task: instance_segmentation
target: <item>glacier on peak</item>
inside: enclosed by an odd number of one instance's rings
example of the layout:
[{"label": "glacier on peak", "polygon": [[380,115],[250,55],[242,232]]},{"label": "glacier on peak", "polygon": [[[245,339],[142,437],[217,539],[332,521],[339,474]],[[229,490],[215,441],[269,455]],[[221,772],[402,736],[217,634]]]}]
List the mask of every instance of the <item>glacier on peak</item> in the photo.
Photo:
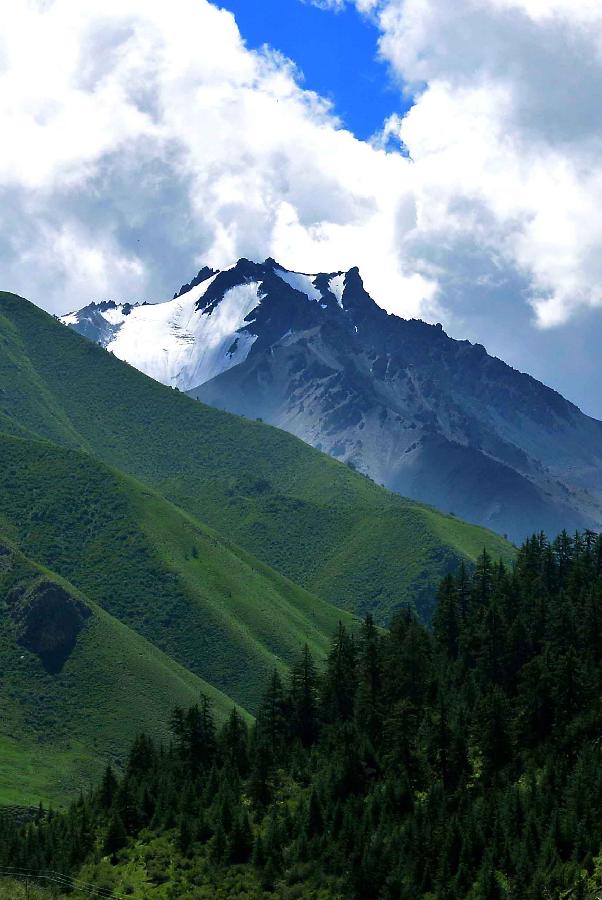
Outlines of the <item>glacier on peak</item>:
[{"label": "glacier on peak", "polygon": [[336,299],[339,306],[343,309],[343,303],[342,301],[345,284],[346,273],[341,272],[333,276],[329,281],[329,289]]},{"label": "glacier on peak", "polygon": [[261,264],[242,259],[232,266],[218,270],[205,267],[169,301],[119,304],[112,301],[92,303],[80,310],[60,317],[60,321],[92,340],[154,379],[185,391],[195,388],[246,360],[258,336],[253,330],[254,319],[250,314],[259,307],[269,290],[265,285],[281,285],[296,304],[299,292],[325,311],[331,305],[333,295],[341,309],[345,277],[343,273],[313,275],[289,271],[270,258]]},{"label": "glacier on peak", "polygon": [[210,311],[198,310],[197,304],[217,275],[174,300],[136,308],[106,348],[159,382],[187,390],[210,379],[246,358],[256,337],[248,332],[238,332],[245,327],[245,317],[261,302],[258,293],[259,283],[253,282],[233,287],[225,292],[220,303]]}]

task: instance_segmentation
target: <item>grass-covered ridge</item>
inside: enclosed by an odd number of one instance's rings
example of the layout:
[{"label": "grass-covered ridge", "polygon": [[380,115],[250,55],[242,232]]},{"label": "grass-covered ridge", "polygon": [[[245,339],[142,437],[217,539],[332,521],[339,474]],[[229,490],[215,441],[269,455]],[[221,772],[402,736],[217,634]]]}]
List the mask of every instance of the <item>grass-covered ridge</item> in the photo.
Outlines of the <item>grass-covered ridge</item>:
[{"label": "grass-covered ridge", "polygon": [[484,547],[496,558],[513,556],[511,545],[496,535],[397,496],[282,431],[207,407],[155,382],[63,326],[35,306],[12,294],[0,294],[0,368],[3,390],[0,405],[0,428],[17,435],[28,433],[89,451],[106,463],[132,475],[260,559],[325,600],[354,611],[373,610],[382,621],[403,603],[415,601],[421,613],[428,615],[438,579],[462,560],[472,561]]},{"label": "grass-covered ridge", "polygon": [[[0,702],[3,708],[0,729],[0,805],[35,805],[41,800],[63,803],[77,788],[87,786],[108,758],[119,763],[129,741],[142,730],[160,737],[166,736],[166,720],[176,697],[178,703],[196,703],[201,692],[210,696],[222,721],[230,707],[232,700],[183,667],[97,605],[68,582],[16,550],[11,542],[0,536]],[[85,605],[90,614],[59,671],[49,672],[42,657],[24,643],[14,611],[17,596],[34,591],[41,586],[56,585],[69,597]],[[50,620],[41,623],[47,629],[52,626]]]},{"label": "grass-covered ridge", "polygon": [[40,441],[29,441],[0,434],[0,519],[24,552],[68,580],[101,608],[143,636],[191,672],[218,688],[246,709],[253,711],[263,682],[273,667],[283,668],[306,640],[319,657],[325,652],[329,633],[344,613],[315,598],[206,528],[192,517],[130,477],[110,469],[87,454]]}]

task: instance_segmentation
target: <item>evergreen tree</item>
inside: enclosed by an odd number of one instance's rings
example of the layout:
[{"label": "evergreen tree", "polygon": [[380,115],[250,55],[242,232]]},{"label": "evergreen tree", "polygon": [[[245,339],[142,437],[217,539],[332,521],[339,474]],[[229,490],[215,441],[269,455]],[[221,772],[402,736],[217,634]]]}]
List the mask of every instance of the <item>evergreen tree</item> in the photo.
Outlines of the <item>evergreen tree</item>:
[{"label": "evergreen tree", "polygon": [[355,694],[357,681],[356,662],[356,650],[353,638],[347,631],[344,625],[339,622],[338,630],[332,642],[328,656],[326,670],[322,686],[321,705],[322,718],[326,723],[343,722],[350,720],[353,715]]},{"label": "evergreen tree", "polygon": [[316,791],[313,789],[310,794],[307,813],[306,833],[310,838],[314,837],[322,832],[324,826],[322,812]]},{"label": "evergreen tree", "polygon": [[287,731],[287,706],[281,678],[278,671],[274,669],[266,692],[261,703],[257,716],[255,735],[255,743],[266,745],[275,760],[279,757],[284,747]]},{"label": "evergreen tree", "polygon": [[248,862],[250,858],[253,847],[253,841],[251,829],[248,816],[246,811],[241,811],[234,821],[228,840],[228,858],[231,863],[240,864]]},{"label": "evergreen tree", "polygon": [[[118,783],[110,763],[106,765],[99,793],[99,801],[103,810],[110,810],[116,793]],[[43,819],[42,809],[40,811],[40,820]]]},{"label": "evergreen tree", "polygon": [[300,658],[291,670],[290,689],[290,720],[292,736],[300,741],[305,748],[310,747],[316,741],[318,733],[318,680],[315,665],[309,647],[305,644]]},{"label": "evergreen tree", "polygon": [[383,665],[380,646],[380,638],[372,617],[368,615],[362,627],[358,653],[358,677],[355,702],[355,718],[361,731],[367,735],[373,743],[380,739],[384,712],[383,705]]},{"label": "evergreen tree", "polygon": [[447,575],[439,587],[437,603],[433,619],[433,630],[437,642],[444,650],[447,655],[453,659],[457,657],[459,649],[460,624],[462,616],[459,608],[456,584],[453,575]]},{"label": "evergreen tree", "polygon": [[221,732],[219,742],[221,758],[229,763],[243,776],[247,774],[249,765],[248,752],[248,730],[245,722],[237,710],[233,708],[228,719]]},{"label": "evergreen tree", "polygon": [[119,851],[127,845],[127,834],[122,818],[116,810],[112,816],[107,830],[104,842],[104,850],[105,854],[110,855],[114,858]]},{"label": "evergreen tree", "polygon": [[247,788],[249,796],[256,807],[263,808],[267,807],[273,797],[273,757],[269,747],[263,741],[259,741],[255,745],[252,755],[252,764]]}]

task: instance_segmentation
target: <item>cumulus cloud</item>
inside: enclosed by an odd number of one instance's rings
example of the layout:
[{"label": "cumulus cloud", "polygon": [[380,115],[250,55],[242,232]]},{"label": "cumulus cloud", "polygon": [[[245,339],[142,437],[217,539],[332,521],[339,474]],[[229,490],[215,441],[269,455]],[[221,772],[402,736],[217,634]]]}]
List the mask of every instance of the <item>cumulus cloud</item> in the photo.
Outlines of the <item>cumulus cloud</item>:
[{"label": "cumulus cloud", "polygon": [[415,100],[406,116],[392,115],[370,142],[361,142],[343,128],[328,101],[305,89],[293,63],[267,47],[256,53],[246,47],[232,15],[206,0],[27,0],[0,5],[0,203],[0,264],[4,288],[16,290],[57,313],[100,297],[162,299],[187,279],[200,264],[227,265],[240,256],[273,256],[289,267],[314,271],[359,265],[373,297],[391,312],[442,320],[454,334],[484,340],[496,353],[560,386],[556,333],[571,333],[573,346],[591,346],[576,335],[575,324],[602,306],[602,119],[602,8],[597,0],[319,0],[314,4],[335,11],[354,5],[378,25],[381,35],[378,51],[402,90]]},{"label": "cumulus cloud", "polygon": [[361,266],[369,283],[403,314],[416,314],[432,304],[436,284],[427,276],[405,267],[395,242],[400,205],[413,217],[409,168],[404,157],[358,140],[340,126],[328,102],[302,87],[293,63],[272,50],[252,52],[245,47],[232,15],[203,0],[88,0],[31,0],[0,7],[0,116],[4,124],[0,152],[0,190],[12,216],[0,225],[0,251],[5,287],[22,292],[51,310],[64,310],[103,295],[160,299],[190,277],[195,264],[227,265],[241,255],[262,258],[270,253],[288,266],[316,270]]},{"label": "cumulus cloud", "polygon": [[385,126],[406,144],[414,164],[416,202],[420,212],[417,230],[399,235],[399,242],[414,249],[417,271],[437,271],[443,294],[466,261],[466,240],[470,237],[471,251],[526,278],[525,294],[540,327],[560,326],[583,307],[602,307],[602,221],[598,212],[602,204],[602,122],[599,115],[602,92],[602,8],[596,0],[434,0],[380,0],[371,6],[381,30],[380,52],[406,89],[409,84],[418,97],[406,118],[395,117]]}]

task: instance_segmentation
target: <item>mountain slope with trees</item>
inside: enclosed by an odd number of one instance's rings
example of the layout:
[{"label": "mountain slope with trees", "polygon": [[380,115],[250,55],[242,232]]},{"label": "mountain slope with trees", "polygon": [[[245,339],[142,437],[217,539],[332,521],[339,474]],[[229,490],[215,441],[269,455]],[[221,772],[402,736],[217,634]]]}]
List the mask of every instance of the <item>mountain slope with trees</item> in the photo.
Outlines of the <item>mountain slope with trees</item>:
[{"label": "mountain slope with trees", "polygon": [[432,633],[407,610],[381,635],[369,618],[356,639],[341,625],[333,637],[323,672],[318,670],[307,647],[284,682],[273,672],[251,732],[235,711],[217,732],[208,702],[172,713],[170,748],[160,750],[143,735],[134,742],[121,780],[108,768],[96,790],[73,805],[69,812],[19,829],[5,822],[0,839],[0,858],[39,872],[48,867],[104,883],[132,897],[259,897],[385,900],[540,900],[544,897],[588,897],[602,877],[602,763],[599,737],[602,722],[602,537],[587,533],[571,539],[565,532],[551,546],[542,535],[525,542],[512,571],[483,553],[473,575],[447,576],[441,584]]}]

